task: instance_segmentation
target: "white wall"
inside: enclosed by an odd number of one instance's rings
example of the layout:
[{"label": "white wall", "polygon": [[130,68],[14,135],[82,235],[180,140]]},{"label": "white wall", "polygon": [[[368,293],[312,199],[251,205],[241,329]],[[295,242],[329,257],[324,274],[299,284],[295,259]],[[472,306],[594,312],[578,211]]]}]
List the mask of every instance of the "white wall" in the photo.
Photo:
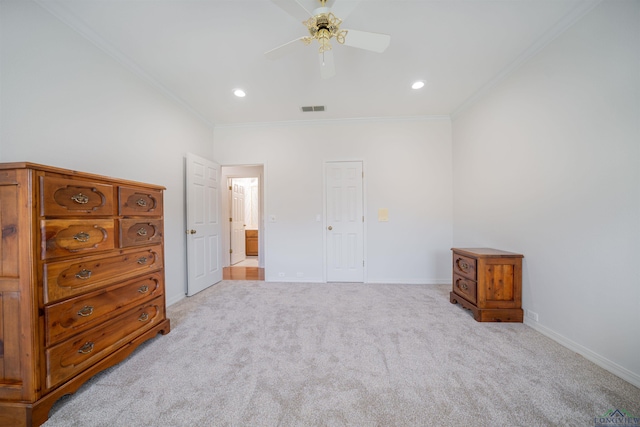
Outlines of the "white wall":
[{"label": "white wall", "polygon": [[640,1],[605,1],[492,91],[488,96],[453,120],[454,208],[454,245],[462,247],[487,246],[524,253],[523,306],[539,315],[539,323],[527,318],[527,323],[595,361],[640,387],[640,181]]},{"label": "white wall", "polygon": [[[214,134],[214,157],[220,164],[265,164],[265,270],[267,280],[324,281],[323,241],[324,221],[316,222],[316,215],[323,215],[323,173],[325,160],[363,160],[365,174],[366,282],[428,283],[450,283],[450,250],[452,238],[451,128],[449,119],[408,119],[404,120],[326,121],[230,127],[216,127]],[[389,222],[377,222],[378,208],[389,208]],[[276,222],[269,222],[269,215],[275,215]]]},{"label": "white wall", "polygon": [[162,185],[167,188],[165,195],[165,249],[167,301],[171,303],[184,297],[186,272],[185,259],[183,157],[189,151],[204,157],[212,157],[212,130],[174,102],[161,95],[158,90],[136,76],[92,44],[53,17],[39,6],[29,1],[1,1],[1,49],[0,162],[28,161]]}]

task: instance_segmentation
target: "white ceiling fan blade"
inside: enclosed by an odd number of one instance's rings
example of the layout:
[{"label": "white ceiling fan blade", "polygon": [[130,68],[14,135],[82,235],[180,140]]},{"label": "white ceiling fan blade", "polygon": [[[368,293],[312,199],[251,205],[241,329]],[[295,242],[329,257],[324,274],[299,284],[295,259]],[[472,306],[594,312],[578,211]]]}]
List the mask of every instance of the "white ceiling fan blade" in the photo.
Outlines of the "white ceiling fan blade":
[{"label": "white ceiling fan blade", "polygon": [[297,50],[304,48],[304,44],[301,40],[305,37],[301,37],[301,38],[293,40],[283,45],[277,47],[264,53],[265,57],[272,60],[281,58],[287,55],[292,53]]},{"label": "white ceiling fan blade", "polygon": [[357,7],[360,4],[361,0],[339,0],[333,4],[335,0],[334,0],[330,6],[327,0],[327,6],[331,8],[331,12],[336,16],[344,21],[347,19],[347,18]]},{"label": "white ceiling fan blade", "polygon": [[335,67],[333,51],[329,50],[319,54],[319,59],[321,75],[322,79],[327,79],[333,77],[335,74]]},{"label": "white ceiling fan blade", "polygon": [[271,1],[293,17],[300,21],[304,21],[308,19],[312,16],[312,13],[304,6],[302,1],[298,0],[271,0]]},{"label": "white ceiling fan blade", "polygon": [[346,36],[344,45],[376,52],[381,53],[387,48],[390,42],[391,35],[354,30],[349,30]]},{"label": "white ceiling fan blade", "polygon": [[324,6],[323,6],[319,0],[295,0],[298,1],[300,5],[308,11],[313,12],[320,8],[331,8],[331,7],[335,1],[336,0],[327,0]]}]

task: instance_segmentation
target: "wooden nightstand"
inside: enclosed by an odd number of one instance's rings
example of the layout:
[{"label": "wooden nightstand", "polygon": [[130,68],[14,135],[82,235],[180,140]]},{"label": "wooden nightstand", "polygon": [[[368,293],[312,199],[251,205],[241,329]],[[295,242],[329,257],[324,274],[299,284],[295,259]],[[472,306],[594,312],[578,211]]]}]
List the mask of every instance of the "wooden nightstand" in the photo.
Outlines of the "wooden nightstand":
[{"label": "wooden nightstand", "polygon": [[522,261],[523,255],[489,248],[453,248],[453,288],[450,294],[450,302],[454,304],[459,303],[465,308],[471,310],[476,321],[483,322],[523,322],[523,311],[521,307],[522,283]]}]

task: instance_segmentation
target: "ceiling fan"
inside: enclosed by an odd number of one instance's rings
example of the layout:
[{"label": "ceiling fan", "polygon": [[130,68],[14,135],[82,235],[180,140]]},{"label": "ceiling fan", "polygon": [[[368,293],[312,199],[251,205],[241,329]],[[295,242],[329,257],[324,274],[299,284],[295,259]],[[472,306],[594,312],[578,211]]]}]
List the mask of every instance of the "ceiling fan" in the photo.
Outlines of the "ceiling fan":
[{"label": "ceiling fan", "polygon": [[[347,3],[339,3],[340,7],[333,7],[335,0],[270,0],[297,19],[301,20],[309,32],[309,36],[300,37],[265,53],[266,58],[277,59],[297,49],[301,42],[306,45],[310,45],[314,40],[318,41],[319,46],[318,50],[321,70],[321,78],[326,79],[335,76],[335,68],[331,43],[331,39],[335,39],[338,43],[353,47],[381,53],[387,48],[390,42],[390,35],[349,29],[341,29],[342,20],[334,14],[334,10],[340,10],[344,20],[349,12],[354,9],[358,2],[352,0]],[[309,12],[310,6],[316,1],[320,2],[320,6]]]}]

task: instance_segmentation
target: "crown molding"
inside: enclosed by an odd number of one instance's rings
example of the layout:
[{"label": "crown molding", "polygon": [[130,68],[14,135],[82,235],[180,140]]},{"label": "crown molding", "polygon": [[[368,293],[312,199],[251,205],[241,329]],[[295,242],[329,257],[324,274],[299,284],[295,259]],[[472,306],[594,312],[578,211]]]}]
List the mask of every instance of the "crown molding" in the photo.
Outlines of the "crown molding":
[{"label": "crown molding", "polygon": [[537,54],[559,36],[565,32],[604,0],[586,0],[582,1],[535,41],[531,46],[524,51],[514,60],[505,67],[496,75],[451,112],[451,118],[454,119],[481,99],[485,97],[488,93],[513,73]]},{"label": "crown molding", "polygon": [[117,49],[103,38],[96,32],[84,21],[65,6],[54,0],[32,0],[37,4],[64,24],[68,26],[130,71],[151,85],[158,90],[169,99],[177,103],[191,114],[211,128],[215,125],[192,107],[185,101],[161,83],[154,77],[140,67],[137,63]]},{"label": "crown molding", "polygon": [[408,122],[445,121],[451,121],[450,115],[426,115],[424,116],[401,116],[379,117],[348,118],[336,119],[295,120],[283,121],[259,122],[232,123],[226,124],[215,124],[213,129],[240,128],[273,127],[308,126],[320,126],[334,124],[374,123],[380,123],[385,122],[389,123]]}]

